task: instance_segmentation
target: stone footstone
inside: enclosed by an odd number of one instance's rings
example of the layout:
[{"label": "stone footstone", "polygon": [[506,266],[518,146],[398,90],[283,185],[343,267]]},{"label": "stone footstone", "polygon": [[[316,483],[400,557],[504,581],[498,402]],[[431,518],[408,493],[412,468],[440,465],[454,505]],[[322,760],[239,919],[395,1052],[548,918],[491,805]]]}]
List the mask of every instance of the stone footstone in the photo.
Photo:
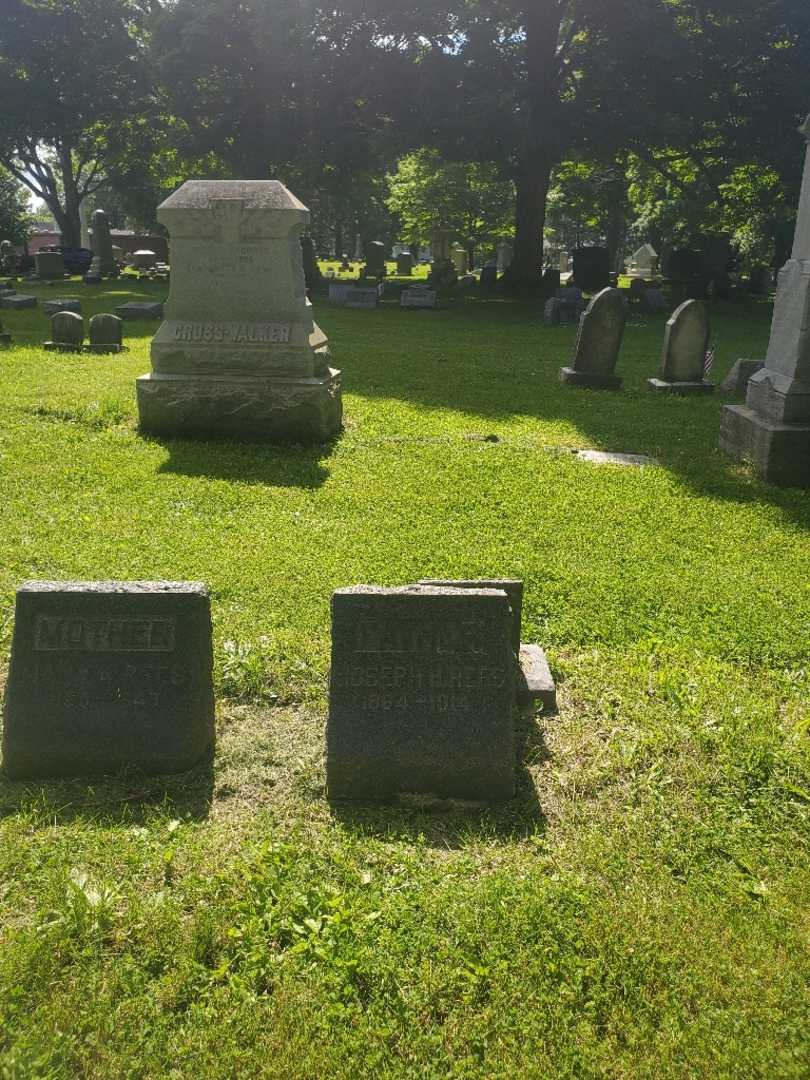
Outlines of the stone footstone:
[{"label": "stone footstone", "polygon": [[34,295],[20,294],[16,294],[11,295],[5,293],[0,296],[0,306],[9,309],[18,309],[33,308],[37,306],[37,299]]},{"label": "stone footstone", "polygon": [[261,181],[187,181],[158,208],[158,218],[171,232],[172,274],[165,318],[151,344],[152,372],[136,380],[141,431],[148,434],[210,436],[288,442],[325,441],[339,432],[342,421],[340,372],[331,367],[327,337],[314,322],[306,291],[300,235],[309,222],[309,212],[278,180]]},{"label": "stone footstone", "polygon": [[149,774],[181,772],[194,766],[212,749],[214,734],[210,600],[204,584],[184,582],[47,582],[25,582],[17,592],[10,668],[7,685],[2,749],[4,770],[14,780],[110,773],[134,766]]},{"label": "stone footstone", "polygon": [[724,381],[720,384],[720,388],[723,392],[735,394],[744,393],[751,376],[764,367],[765,360],[743,359],[738,359],[735,363]]},{"label": "stone footstone", "polygon": [[522,705],[528,705],[539,701],[545,713],[557,713],[556,687],[545,652],[540,646],[533,644],[521,644],[519,653],[520,669],[516,690],[517,702]]},{"label": "stone footstone", "polygon": [[785,487],[810,487],[810,424],[788,424],[770,419],[745,406],[730,405],[724,407],[721,413],[719,448],[733,458],[750,462],[758,475],[767,483]]},{"label": "stone footstone", "polygon": [[156,302],[130,302],[117,306],[114,310],[115,315],[121,319],[130,321],[135,320],[160,319],[163,317],[164,307],[162,303]]},{"label": "stone footstone", "polygon": [[61,311],[68,311],[81,314],[81,301],[76,298],[63,298],[43,302],[43,310],[49,317]]},{"label": "stone footstone", "polygon": [[514,736],[515,658],[511,643],[512,615],[504,590],[469,590],[423,586],[392,588],[357,586],[336,591],[332,598],[332,657],[327,745],[327,788],[331,799],[387,799],[400,794],[422,794],[473,801],[496,801],[512,798],[515,787],[515,740]]}]

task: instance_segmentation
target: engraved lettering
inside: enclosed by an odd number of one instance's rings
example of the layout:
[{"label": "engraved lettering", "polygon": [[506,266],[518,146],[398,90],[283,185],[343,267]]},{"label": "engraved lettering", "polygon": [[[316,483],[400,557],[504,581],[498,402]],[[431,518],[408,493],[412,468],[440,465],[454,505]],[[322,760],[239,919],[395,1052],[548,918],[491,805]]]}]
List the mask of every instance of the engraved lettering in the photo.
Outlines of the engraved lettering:
[{"label": "engraved lettering", "polygon": [[87,618],[79,616],[55,616],[39,615],[36,620],[34,634],[34,648],[38,651],[131,652],[173,652],[175,645],[176,619],[147,619]]}]

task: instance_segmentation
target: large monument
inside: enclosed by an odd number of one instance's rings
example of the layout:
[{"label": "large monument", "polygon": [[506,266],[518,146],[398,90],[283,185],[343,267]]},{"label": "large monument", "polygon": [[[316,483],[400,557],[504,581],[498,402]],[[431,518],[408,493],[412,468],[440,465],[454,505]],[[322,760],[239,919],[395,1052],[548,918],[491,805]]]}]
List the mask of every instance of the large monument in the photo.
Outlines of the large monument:
[{"label": "large monument", "polygon": [[756,471],[765,481],[781,486],[810,487],[810,120],[809,116],[801,130],[808,144],[792,257],[780,272],[769,347],[764,367],[753,375],[747,384],[746,406],[726,406],[721,413],[720,448],[734,458],[750,460]]},{"label": "large monument", "polygon": [[152,372],[136,380],[141,431],[163,435],[225,436],[245,439],[313,442],[327,439],[340,430],[342,417],[340,373],[331,367],[327,338],[314,322],[305,286],[300,237],[309,220],[308,210],[279,181],[187,181],[158,208],[158,218],[171,233],[171,284],[164,320],[151,344]]}]

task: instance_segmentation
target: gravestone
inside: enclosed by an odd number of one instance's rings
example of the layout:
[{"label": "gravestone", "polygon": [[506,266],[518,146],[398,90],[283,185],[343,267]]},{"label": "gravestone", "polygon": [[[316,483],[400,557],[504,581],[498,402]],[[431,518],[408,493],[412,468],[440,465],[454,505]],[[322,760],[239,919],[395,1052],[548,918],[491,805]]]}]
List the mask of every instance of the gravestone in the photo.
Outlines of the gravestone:
[{"label": "gravestone", "polygon": [[720,385],[721,391],[734,394],[745,393],[748,382],[752,375],[763,368],[765,364],[765,360],[747,359],[738,359],[725,379]]},{"label": "gravestone", "polygon": [[0,307],[11,309],[19,309],[32,308],[37,306],[37,300],[35,296],[24,294],[17,294],[16,292],[11,295],[4,293],[0,294]]},{"label": "gravestone", "polygon": [[438,269],[443,269],[452,265],[451,252],[451,241],[452,231],[447,227],[443,225],[436,225],[433,229],[431,235],[431,245],[432,259],[434,267]]},{"label": "gravestone", "polygon": [[400,295],[400,305],[403,308],[414,309],[435,309],[437,305],[437,291],[424,286],[413,286],[402,291]]},{"label": "gravestone", "polygon": [[493,265],[486,265],[481,270],[479,282],[481,289],[487,291],[493,291],[497,288],[498,273],[497,266]]},{"label": "gravestone", "polygon": [[151,343],[152,372],[136,380],[141,430],[164,435],[226,436],[249,439],[303,442],[322,441],[339,432],[342,420],[340,373],[331,367],[327,337],[314,322],[304,280],[300,236],[309,221],[309,211],[279,181],[187,181],[158,208],[158,218],[171,232],[172,273],[165,320]]},{"label": "gravestone", "polygon": [[466,250],[461,244],[457,243],[451,247],[451,256],[455,270],[460,275],[466,274],[468,270],[468,255]]},{"label": "gravestone", "polygon": [[560,325],[561,320],[560,315],[561,302],[556,296],[548,299],[544,306],[544,325],[548,327],[552,327]]},{"label": "gravestone", "polygon": [[60,311],[70,311],[81,315],[81,301],[77,298],[57,298],[57,299],[45,301],[42,306],[45,314],[50,317]]},{"label": "gravestone", "polygon": [[88,350],[97,353],[119,353],[127,350],[122,342],[122,320],[113,314],[101,313],[92,317],[89,323],[89,343]]},{"label": "gravestone", "polygon": [[608,249],[603,247],[595,246],[591,247],[579,247],[573,253],[573,281],[582,290],[589,293],[596,293],[609,285],[610,277],[610,255]]},{"label": "gravestone", "polygon": [[202,583],[150,582],[45,582],[25,582],[17,592],[3,735],[3,766],[8,775],[16,779],[108,773],[133,766],[151,774],[178,772],[191,768],[212,749],[214,734],[210,600]]},{"label": "gravestone", "polygon": [[3,327],[2,321],[0,318],[0,345],[9,345],[13,342],[10,333],[6,332]]},{"label": "gravestone", "polygon": [[667,323],[661,360],[660,377],[647,380],[648,388],[655,393],[672,393],[683,395],[705,394],[714,392],[714,385],[704,380],[704,367],[711,334],[708,311],[705,304],[698,300],[688,300],[675,311]]},{"label": "gravestone", "polygon": [[366,256],[366,263],[365,276],[370,277],[382,277],[386,275],[385,256],[385,247],[383,243],[378,241],[372,241],[367,245]]},{"label": "gravestone", "polygon": [[108,218],[106,212],[102,209],[96,209],[91,216],[92,234],[92,248],[94,256],[90,269],[90,275],[95,276],[112,274],[117,270],[113,253],[113,249]]},{"label": "gravestone", "polygon": [[50,317],[51,333],[51,340],[44,343],[45,350],[49,351],[72,352],[82,352],[84,334],[83,319],[80,315],[70,311],[60,311]]},{"label": "gravestone", "polygon": [[63,255],[59,252],[40,251],[34,254],[35,271],[38,277],[43,280],[63,279],[65,271]]},{"label": "gravestone", "polygon": [[607,288],[598,293],[591,301],[581,318],[576,343],[573,365],[560,370],[561,381],[566,384],[596,389],[619,389],[622,383],[622,379],[614,374],[626,322],[626,307],[619,289]]},{"label": "gravestone", "polygon": [[498,241],[496,249],[496,260],[497,270],[499,274],[504,273],[512,264],[514,256],[514,247],[512,242],[506,239],[502,239]]},{"label": "gravestone", "polygon": [[779,274],[770,341],[764,367],[748,380],[745,406],[726,405],[721,412],[720,448],[734,459],[750,460],[756,473],[767,482],[781,486],[810,488],[810,119],[809,115],[801,130],[807,145],[798,214],[791,257]]},{"label": "gravestone", "polygon": [[560,253],[558,267],[560,274],[568,274],[570,269],[569,262],[569,258],[568,254],[563,252],[564,253]]},{"label": "gravestone", "polygon": [[541,279],[541,293],[546,297],[554,296],[562,286],[562,276],[558,269],[549,266],[543,272]]},{"label": "gravestone", "polygon": [[413,255],[410,252],[404,251],[397,256],[397,267],[396,271],[398,276],[412,276],[414,261]]},{"label": "gravestone", "polygon": [[379,292],[377,286],[372,286],[364,287],[356,286],[347,288],[345,295],[344,302],[345,307],[360,309],[375,309],[379,298]]},{"label": "gravestone", "polygon": [[133,301],[117,306],[114,310],[116,316],[126,321],[149,320],[162,318],[164,313],[164,305],[159,302],[147,301],[143,302]]},{"label": "gravestone", "polygon": [[302,258],[306,287],[310,290],[317,288],[323,278],[318,262],[313,240],[310,236],[303,236],[301,240]]},{"label": "gravestone", "polygon": [[154,268],[158,261],[157,255],[154,251],[147,249],[139,249],[133,253],[132,260],[132,264],[135,269],[141,269],[146,270]]},{"label": "gravestone", "polygon": [[327,787],[331,799],[386,799],[401,793],[424,793],[442,797],[482,801],[509,799],[514,793],[515,755],[513,707],[515,699],[515,660],[511,645],[512,615],[504,590],[408,586],[400,588],[357,586],[335,592],[332,598],[332,657],[327,745]]},{"label": "gravestone", "polygon": [[338,282],[330,282],[329,287],[329,302],[336,306],[345,306],[349,290],[355,287],[351,284]]}]

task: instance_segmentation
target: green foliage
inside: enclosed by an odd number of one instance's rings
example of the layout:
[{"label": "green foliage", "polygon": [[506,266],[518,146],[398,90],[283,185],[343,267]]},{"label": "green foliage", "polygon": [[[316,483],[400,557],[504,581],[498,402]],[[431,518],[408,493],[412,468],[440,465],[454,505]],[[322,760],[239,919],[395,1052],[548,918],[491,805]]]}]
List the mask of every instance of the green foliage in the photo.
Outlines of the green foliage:
[{"label": "green foliage", "polygon": [[22,185],[5,170],[0,167],[0,239],[8,239],[17,244],[23,243],[26,238],[30,219],[27,202]]},{"label": "green foliage", "polygon": [[448,162],[443,160],[437,151],[424,148],[400,159],[395,172],[387,177],[388,189],[387,207],[399,217],[402,236],[410,241],[429,242],[432,230],[439,220],[452,229],[457,240],[475,247],[491,246],[499,236],[510,232],[514,218],[514,189],[511,182],[504,179],[495,165],[470,162]]}]

